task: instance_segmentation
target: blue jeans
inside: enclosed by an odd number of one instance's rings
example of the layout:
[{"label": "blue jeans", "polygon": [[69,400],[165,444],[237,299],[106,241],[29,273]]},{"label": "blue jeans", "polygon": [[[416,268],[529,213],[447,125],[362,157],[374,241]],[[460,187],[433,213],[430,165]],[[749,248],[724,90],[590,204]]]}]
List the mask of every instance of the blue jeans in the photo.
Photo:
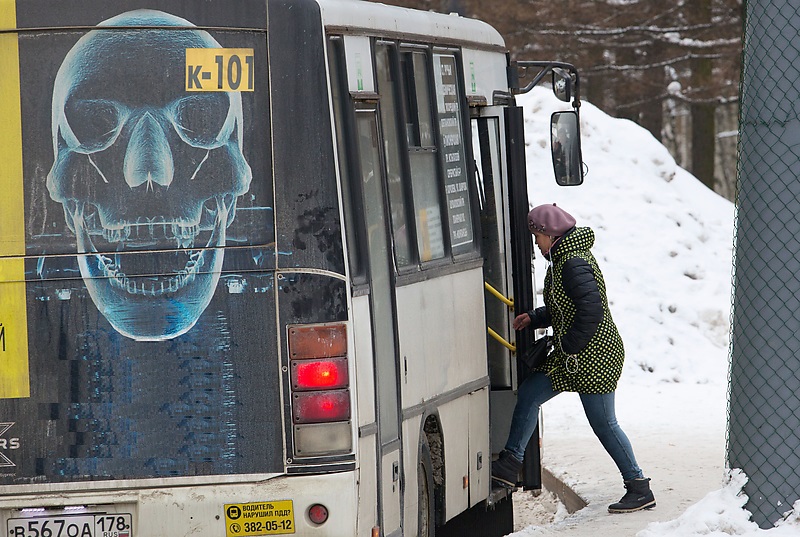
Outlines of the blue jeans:
[{"label": "blue jeans", "polygon": [[[603,446],[616,464],[625,481],[644,477],[636,461],[630,441],[618,424],[615,414],[615,394],[612,392],[604,394],[580,394],[580,398],[590,425]],[[518,396],[505,449],[515,456],[518,460],[523,461],[525,449],[537,425],[540,406],[560,393],[553,390],[551,380],[542,372],[535,372],[522,383],[518,390]]]}]

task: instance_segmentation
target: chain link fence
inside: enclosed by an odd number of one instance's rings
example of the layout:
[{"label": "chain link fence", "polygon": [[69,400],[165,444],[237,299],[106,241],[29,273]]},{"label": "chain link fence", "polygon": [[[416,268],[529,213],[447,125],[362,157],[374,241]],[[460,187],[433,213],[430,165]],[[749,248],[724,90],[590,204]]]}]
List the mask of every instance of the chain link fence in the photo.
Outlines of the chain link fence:
[{"label": "chain link fence", "polygon": [[783,517],[800,497],[800,19],[797,0],[747,0],[742,82],[737,200],[737,213],[728,416],[727,458],[730,467],[743,469],[749,479],[744,491],[749,498],[746,507],[759,527],[768,528]]}]

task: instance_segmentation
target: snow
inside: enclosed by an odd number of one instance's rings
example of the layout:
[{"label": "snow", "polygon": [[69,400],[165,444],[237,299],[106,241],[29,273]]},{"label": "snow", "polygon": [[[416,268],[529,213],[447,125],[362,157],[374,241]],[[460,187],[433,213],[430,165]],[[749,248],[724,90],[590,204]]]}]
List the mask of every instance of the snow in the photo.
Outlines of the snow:
[{"label": "snow", "polygon": [[[547,490],[537,498],[522,490],[514,494],[516,537],[547,535],[669,537],[731,535],[780,537],[800,534],[800,501],[775,528],[763,530],[749,520],[743,488],[747,478],[738,470],[725,469],[726,413],[734,215],[734,205],[711,191],[677,163],[650,133],[629,120],[611,118],[586,101],[581,106],[582,149],[588,173],[581,187],[560,187],[555,184],[549,153],[549,115],[556,110],[569,110],[570,106],[557,100],[548,89],[538,88],[517,99],[525,114],[529,198],[532,206],[555,202],[576,217],[579,225],[591,226],[598,237],[593,251],[604,273],[612,313],[626,345],[626,362],[616,395],[618,421],[631,440],[640,466],[651,480],[658,505],[655,509],[625,515],[610,515],[605,508],[624,494],[618,471],[589,428],[577,394],[561,394],[543,406],[543,465],[589,503],[587,507],[572,514]],[[535,262],[537,287],[541,291],[546,265],[540,254]]]}]

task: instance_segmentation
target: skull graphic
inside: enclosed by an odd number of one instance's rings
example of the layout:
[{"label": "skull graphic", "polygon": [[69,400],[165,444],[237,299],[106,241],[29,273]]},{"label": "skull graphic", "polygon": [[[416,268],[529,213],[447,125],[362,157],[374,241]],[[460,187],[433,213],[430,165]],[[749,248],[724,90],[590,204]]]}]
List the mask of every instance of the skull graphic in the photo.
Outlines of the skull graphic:
[{"label": "skull graphic", "polygon": [[211,300],[220,277],[227,230],[235,215],[237,198],[248,191],[253,174],[242,152],[243,112],[240,92],[185,92],[184,82],[186,48],[222,48],[215,39],[186,20],[160,11],[135,10],[108,19],[82,37],[67,54],[55,78],[52,106],[53,165],[46,180],[51,199],[62,204],[67,225],[76,235],[78,263],[83,280],[97,308],[120,334],[138,340],[165,340],[184,334],[194,325]]}]

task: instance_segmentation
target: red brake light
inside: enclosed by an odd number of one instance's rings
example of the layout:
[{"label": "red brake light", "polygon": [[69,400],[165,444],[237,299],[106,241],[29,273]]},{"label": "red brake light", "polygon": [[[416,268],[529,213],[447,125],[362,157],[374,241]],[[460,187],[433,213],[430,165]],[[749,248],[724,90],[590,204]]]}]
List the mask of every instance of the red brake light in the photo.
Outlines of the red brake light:
[{"label": "red brake light", "polygon": [[318,423],[348,420],[350,416],[350,399],[349,390],[307,392],[294,394],[293,414],[295,423]]},{"label": "red brake light", "polygon": [[292,385],[294,390],[312,390],[346,388],[349,384],[346,358],[333,358],[325,360],[295,360],[291,361],[292,369]]}]

